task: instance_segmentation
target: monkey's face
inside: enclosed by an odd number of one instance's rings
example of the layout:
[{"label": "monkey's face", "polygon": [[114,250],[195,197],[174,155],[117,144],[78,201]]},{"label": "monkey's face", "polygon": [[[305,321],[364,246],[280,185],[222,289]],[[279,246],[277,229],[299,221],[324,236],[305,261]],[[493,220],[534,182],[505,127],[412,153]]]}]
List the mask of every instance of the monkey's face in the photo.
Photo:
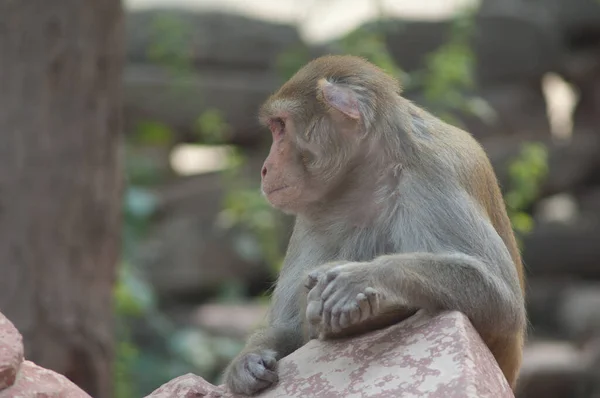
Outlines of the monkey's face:
[{"label": "monkey's face", "polygon": [[327,190],[323,180],[316,169],[318,165],[315,161],[319,156],[317,151],[311,150],[310,143],[303,140],[298,132],[298,125],[289,113],[281,113],[269,118],[267,123],[271,131],[273,140],[269,154],[266,159],[261,170],[262,184],[262,192],[272,206],[288,214],[298,214],[310,207],[310,205],[321,198]]},{"label": "monkey's face", "polygon": [[358,124],[334,109],[321,105],[314,96],[313,102],[306,101],[297,101],[295,106],[288,100],[271,100],[263,110],[266,114],[262,121],[270,129],[272,136],[272,145],[261,171],[263,193],[271,205],[288,214],[298,214],[309,211],[335,189],[346,174],[348,164],[358,151]]},{"label": "monkey's face", "polygon": [[376,111],[377,103],[389,103],[388,98],[374,93],[387,90],[399,91],[396,81],[375,77],[384,76],[364,61],[356,58],[328,58],[310,63],[301,69],[273,95],[266,102],[260,109],[260,120],[271,132],[273,141],[270,152],[262,168],[262,191],[271,205],[289,214],[301,214],[348,194],[349,184],[344,184],[344,179],[351,179],[355,167],[367,162],[366,153],[378,135],[368,133],[368,126],[372,126]]}]

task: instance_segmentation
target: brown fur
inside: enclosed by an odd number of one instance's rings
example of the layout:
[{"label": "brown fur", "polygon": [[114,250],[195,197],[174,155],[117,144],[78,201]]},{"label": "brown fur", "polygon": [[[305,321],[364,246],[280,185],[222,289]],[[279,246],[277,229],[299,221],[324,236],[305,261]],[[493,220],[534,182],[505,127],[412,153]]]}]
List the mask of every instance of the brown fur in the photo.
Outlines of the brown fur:
[{"label": "brown fur", "polygon": [[260,120],[271,129],[274,141],[263,168],[263,192],[273,207],[297,216],[283,268],[274,291],[268,326],[254,334],[243,351],[228,368],[225,375],[226,384],[237,393],[254,394],[277,381],[275,361],[295,350],[312,337],[331,338],[360,333],[401,321],[417,309],[461,311],[467,315],[490,349],[511,386],[515,385],[521,361],[526,319],[524,303],[524,276],[520,257],[495,174],[483,149],[469,134],[445,123],[402,98],[398,82],[373,65],[357,57],[328,55],[310,62],[268,99],[260,110]]}]

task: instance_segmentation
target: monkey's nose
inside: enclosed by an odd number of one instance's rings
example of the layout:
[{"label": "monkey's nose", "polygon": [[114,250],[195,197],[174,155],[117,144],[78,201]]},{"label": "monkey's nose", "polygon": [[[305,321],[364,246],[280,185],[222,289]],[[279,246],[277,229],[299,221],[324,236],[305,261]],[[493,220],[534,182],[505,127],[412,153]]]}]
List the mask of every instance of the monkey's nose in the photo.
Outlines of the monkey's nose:
[{"label": "monkey's nose", "polygon": [[264,178],[266,176],[267,172],[267,167],[265,166],[263,166],[261,172],[261,176]]}]

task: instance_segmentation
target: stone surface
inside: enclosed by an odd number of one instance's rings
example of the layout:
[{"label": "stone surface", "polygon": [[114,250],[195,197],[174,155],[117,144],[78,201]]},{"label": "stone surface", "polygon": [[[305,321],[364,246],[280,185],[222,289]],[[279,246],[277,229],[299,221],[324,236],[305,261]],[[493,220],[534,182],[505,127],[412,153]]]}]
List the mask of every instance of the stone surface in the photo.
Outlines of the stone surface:
[{"label": "stone surface", "polygon": [[592,217],[582,217],[577,218],[571,225],[567,224],[538,222],[533,232],[523,238],[523,258],[529,274],[532,278],[543,277],[574,277],[582,279],[598,279],[600,275],[600,244],[600,222]]},{"label": "stone surface", "polygon": [[256,115],[256,111],[260,105],[281,82],[274,71],[259,69],[216,68],[196,70],[183,78],[176,74],[170,73],[168,69],[147,63],[129,63],[125,68],[123,77],[125,130],[127,133],[136,131],[140,123],[149,121],[163,123],[175,131],[178,140],[189,141],[197,141],[198,136],[197,121],[202,113],[211,109],[217,109],[230,128],[225,137],[228,142],[241,145],[249,145],[268,137],[260,127]]},{"label": "stone surface", "polygon": [[567,337],[576,342],[584,342],[596,336],[600,336],[600,282],[585,282],[575,283],[569,286],[565,290],[563,298],[558,307],[558,316],[559,322],[565,330]]},{"label": "stone surface", "polygon": [[570,343],[562,341],[543,341],[530,344],[524,352],[524,359],[515,396],[519,398],[566,398],[591,397],[590,393],[594,387],[591,357]]},{"label": "stone surface", "polygon": [[185,9],[165,8],[158,8],[127,13],[127,60],[135,62],[154,62],[160,54],[168,55],[185,56],[195,65],[200,65],[255,69],[265,69],[274,66],[280,53],[290,47],[301,43],[300,37],[295,27],[291,25],[271,23],[257,19],[224,12],[191,12]]},{"label": "stone surface", "polygon": [[[404,322],[378,331],[353,338],[324,342],[313,340],[279,362],[280,383],[257,396],[262,398],[289,397],[419,397],[423,398],[446,397],[510,398],[514,396],[493,357],[465,316],[456,312],[448,312],[431,317],[422,311]],[[210,389],[204,380],[185,375],[181,382],[171,381],[150,396],[165,398],[195,396],[212,396],[233,397],[230,393],[223,391],[223,386]],[[192,388],[189,383],[197,383],[195,393]],[[173,395],[168,395],[168,391],[174,391]],[[173,384],[180,385],[179,391]]]},{"label": "stone surface", "polygon": [[24,349],[21,335],[11,322],[2,314],[0,312],[0,390],[12,385],[14,382],[20,365],[23,361],[24,357]]},{"label": "stone surface", "polygon": [[57,373],[38,366],[30,361],[24,361],[21,366],[15,382],[11,387],[0,391],[0,398],[78,398],[91,398],[90,396],[65,377]]},{"label": "stone surface", "polygon": [[146,397],[147,398],[185,398],[208,397],[220,397],[219,388],[205,381],[202,377],[191,374],[186,374],[170,381],[162,386]]}]

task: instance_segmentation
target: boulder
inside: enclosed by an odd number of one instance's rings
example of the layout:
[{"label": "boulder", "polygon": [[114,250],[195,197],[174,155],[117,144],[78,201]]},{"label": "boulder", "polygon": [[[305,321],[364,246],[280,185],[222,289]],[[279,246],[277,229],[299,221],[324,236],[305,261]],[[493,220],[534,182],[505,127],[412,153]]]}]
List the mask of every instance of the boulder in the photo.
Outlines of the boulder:
[{"label": "boulder", "polygon": [[565,290],[561,301],[558,307],[558,319],[560,324],[565,331],[568,338],[582,344],[596,337],[600,337],[600,283],[588,281],[588,282],[571,283]]},{"label": "boulder", "polygon": [[14,384],[8,388],[0,391],[0,398],[30,398],[49,397],[72,398],[92,398],[64,376],[50,370],[40,367],[30,361],[24,361],[21,365],[18,375]]},{"label": "boulder", "polygon": [[519,153],[524,142],[530,141],[544,144],[548,151],[548,174],[541,187],[541,195],[546,196],[564,192],[578,191],[595,179],[600,171],[600,134],[575,134],[570,141],[555,141],[549,134],[545,137],[539,137],[528,135],[505,137],[498,136],[485,138],[480,140],[490,159],[503,189],[510,188],[510,179],[508,166]]},{"label": "boulder", "polygon": [[[505,10],[489,11],[477,14],[474,20],[474,28],[471,39],[476,60],[475,73],[480,86],[485,87],[499,83],[537,81],[545,72],[558,68],[562,52],[562,46],[557,35],[552,33],[548,18],[537,18],[540,14],[530,13],[531,19],[521,14]],[[414,21],[395,19],[386,24],[386,42],[391,54],[400,67],[408,72],[418,71],[426,67],[427,56],[446,43],[451,33],[453,21]]]},{"label": "boulder", "polygon": [[[552,30],[547,28],[547,20],[543,18],[529,18],[503,10],[489,11],[482,13],[478,13],[474,20],[474,29],[470,38],[475,59],[474,78],[477,86],[472,90],[465,90],[465,94],[476,95],[484,99],[495,113],[494,118],[485,121],[478,117],[464,112],[459,112],[455,115],[463,122],[465,128],[478,137],[498,135],[517,135],[534,132],[538,135],[548,134],[550,128],[546,113],[546,106],[541,84],[541,78],[545,73],[559,69],[562,52],[562,45]],[[426,68],[428,56],[447,42],[452,28],[452,21],[416,21],[394,20],[387,24],[386,42],[391,54],[397,63],[407,72],[417,72]],[[408,86],[405,95],[418,104],[434,111],[436,104],[430,104],[424,99],[420,88]]]},{"label": "boulder", "polygon": [[538,276],[529,279],[528,283],[527,302],[528,317],[536,338],[565,339],[577,345],[582,346],[597,339],[600,341],[600,283],[593,281],[583,281],[573,278],[549,277]]},{"label": "boulder", "polygon": [[590,217],[586,219],[578,219],[574,224],[550,223],[538,223],[533,231],[523,238],[523,260],[526,265],[526,269],[531,277],[566,277],[596,280],[600,279],[600,228],[600,222]]},{"label": "boulder", "polygon": [[219,389],[199,376],[191,374],[187,374],[176,378],[165,384],[150,394],[145,398],[181,398],[220,397]]},{"label": "boulder", "polygon": [[198,140],[197,120],[204,111],[215,109],[219,110],[230,127],[227,141],[239,145],[254,145],[262,139],[269,139],[258,126],[256,114],[259,106],[266,98],[281,83],[284,65],[280,56],[287,51],[299,51],[308,58],[327,51],[319,46],[308,46],[302,41],[296,28],[288,24],[277,24],[250,17],[223,12],[192,12],[182,9],[158,9],[130,12],[127,16],[127,48],[124,78],[124,114],[125,132],[130,133],[136,130],[141,122],[161,122],[175,131],[177,142]]},{"label": "boulder", "polygon": [[196,67],[214,67],[253,70],[258,69],[269,69],[275,66],[278,56],[283,50],[302,43],[297,30],[291,25],[272,23],[231,13],[219,12],[193,12],[185,9],[157,8],[127,13],[127,51],[127,61],[135,63],[154,63],[159,52],[185,57]]},{"label": "boulder", "polygon": [[592,358],[568,342],[562,341],[541,341],[530,344],[525,350],[523,363],[515,394],[517,398],[576,398],[591,397],[590,393],[594,387],[594,381],[591,367],[592,363]]},{"label": "boulder", "polygon": [[12,385],[14,382],[20,366],[24,359],[24,349],[21,335],[10,321],[5,316],[0,313],[0,390]]},{"label": "boulder", "polygon": [[125,66],[124,77],[124,111],[125,132],[131,133],[136,131],[142,122],[158,122],[172,129],[177,142],[197,142],[200,137],[197,125],[198,118],[206,111],[213,109],[218,110],[229,128],[225,138],[228,142],[239,145],[250,145],[270,139],[259,126],[256,112],[260,105],[280,83],[278,76],[274,71],[246,69],[209,69],[197,70],[181,79],[170,73],[166,68],[156,65],[137,63],[131,63]]},{"label": "boulder", "polygon": [[[352,338],[327,341],[313,340],[293,353],[279,361],[279,384],[257,395],[261,398],[280,397],[348,397],[352,396],[377,397],[416,396],[423,398],[446,397],[510,398],[514,396],[492,355],[466,317],[458,312],[447,312],[432,316],[421,311],[399,324]],[[164,385],[148,397],[171,398],[193,396],[212,396],[235,397],[222,386],[210,386],[202,379],[189,374]]]},{"label": "boulder", "polygon": [[90,396],[65,377],[55,372],[38,366],[32,362],[24,360],[24,349],[21,335],[11,322],[0,312],[0,398],[29,398],[50,397],[73,398],[91,398]]}]

